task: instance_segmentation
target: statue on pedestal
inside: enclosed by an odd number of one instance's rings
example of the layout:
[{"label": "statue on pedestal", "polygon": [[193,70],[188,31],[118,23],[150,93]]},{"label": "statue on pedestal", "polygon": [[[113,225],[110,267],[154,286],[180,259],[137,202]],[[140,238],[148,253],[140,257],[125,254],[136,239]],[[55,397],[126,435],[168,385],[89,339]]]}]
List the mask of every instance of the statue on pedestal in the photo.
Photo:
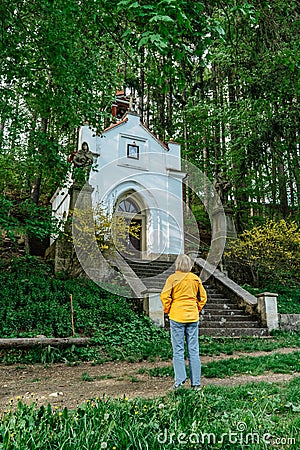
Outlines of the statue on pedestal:
[{"label": "statue on pedestal", "polygon": [[87,142],[83,142],[82,145],[81,149],[73,153],[69,159],[69,161],[73,163],[75,167],[87,167],[92,165],[93,163],[93,154],[89,149]]},{"label": "statue on pedestal", "polygon": [[218,172],[215,179],[213,184],[216,191],[218,195],[216,199],[216,204],[215,202],[216,207],[221,206],[226,206],[228,201],[228,199],[227,195],[231,188],[232,188],[232,184],[230,180],[226,177],[225,179],[222,173],[223,172]]}]

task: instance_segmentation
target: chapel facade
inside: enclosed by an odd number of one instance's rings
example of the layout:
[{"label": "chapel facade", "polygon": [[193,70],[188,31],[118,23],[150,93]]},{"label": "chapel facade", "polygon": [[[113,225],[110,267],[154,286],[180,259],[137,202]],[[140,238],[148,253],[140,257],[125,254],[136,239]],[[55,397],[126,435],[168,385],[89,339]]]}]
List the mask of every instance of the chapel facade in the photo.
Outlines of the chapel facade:
[{"label": "chapel facade", "polygon": [[[121,104],[117,102],[113,105],[114,122],[99,134],[86,123],[80,128],[78,138],[78,147],[74,157],[74,162],[84,165],[84,161],[90,162],[90,167],[87,182],[91,189],[92,204],[95,211],[100,209],[105,211],[109,217],[123,217],[127,224],[134,227],[135,231],[134,235],[128,233],[125,244],[120,251],[124,257],[143,260],[169,259],[184,252],[183,187],[183,181],[186,175],[182,170],[180,145],[174,142],[163,143],[142,123],[138,114],[130,109],[123,97]],[[57,190],[51,201],[54,215],[64,220],[67,216],[70,205],[70,195],[68,190]],[[119,251],[116,238],[116,250]]]}]

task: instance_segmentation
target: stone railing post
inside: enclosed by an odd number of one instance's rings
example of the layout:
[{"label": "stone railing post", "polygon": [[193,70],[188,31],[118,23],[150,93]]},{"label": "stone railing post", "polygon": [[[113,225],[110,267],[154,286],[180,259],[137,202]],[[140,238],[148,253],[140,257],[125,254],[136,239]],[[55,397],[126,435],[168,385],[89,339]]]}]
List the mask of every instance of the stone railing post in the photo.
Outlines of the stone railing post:
[{"label": "stone railing post", "polygon": [[257,310],[261,318],[262,324],[266,326],[269,331],[275,330],[279,328],[278,314],[277,309],[277,300],[278,294],[274,293],[265,292],[257,295],[258,304],[257,306]]},{"label": "stone railing post", "polygon": [[152,320],[156,326],[160,327],[164,327],[165,323],[164,322],[164,313],[162,304],[160,298],[160,294],[156,291],[149,289],[146,294],[144,298],[144,309],[146,313]]}]

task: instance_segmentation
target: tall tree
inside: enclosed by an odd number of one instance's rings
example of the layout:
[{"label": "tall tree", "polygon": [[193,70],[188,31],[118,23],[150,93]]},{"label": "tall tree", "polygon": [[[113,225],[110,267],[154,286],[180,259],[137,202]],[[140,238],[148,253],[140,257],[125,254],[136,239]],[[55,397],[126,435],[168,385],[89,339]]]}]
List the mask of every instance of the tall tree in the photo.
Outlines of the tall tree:
[{"label": "tall tree", "polygon": [[[118,68],[123,60],[123,54],[119,46],[115,45],[114,38],[109,29],[110,15],[110,2],[102,2],[47,0],[29,2],[25,0],[18,1],[2,0],[1,5],[1,103],[0,108],[1,138],[0,163],[2,191],[14,194],[21,202],[26,201],[30,196],[34,204],[47,203],[56,188],[61,182],[68,168],[66,155],[71,153],[76,145],[77,128],[84,121],[89,121],[92,125],[101,127],[105,116],[110,115],[111,101],[120,82]],[[101,23],[97,20],[101,15]],[[19,185],[14,185],[17,179]]]},{"label": "tall tree", "polygon": [[129,87],[133,96],[139,99],[140,114],[144,122],[163,140],[174,138],[182,143],[183,155],[206,173],[213,180],[220,171],[231,179],[233,188],[230,196],[240,229],[247,226],[253,215],[274,213],[284,215],[299,209],[300,190],[299,163],[299,1],[293,0],[288,3],[282,0],[254,0],[248,2],[227,1],[191,2],[187,0],[162,0],[158,2],[146,0],[118,0],[113,4],[108,0],[68,0],[3,0],[0,4],[0,49],[1,67],[0,90],[0,184],[4,200],[10,202],[12,192],[20,203],[31,198],[36,205],[47,202],[67,170],[66,156],[74,150],[78,127],[84,120],[101,129],[111,110],[111,102],[118,87]]}]

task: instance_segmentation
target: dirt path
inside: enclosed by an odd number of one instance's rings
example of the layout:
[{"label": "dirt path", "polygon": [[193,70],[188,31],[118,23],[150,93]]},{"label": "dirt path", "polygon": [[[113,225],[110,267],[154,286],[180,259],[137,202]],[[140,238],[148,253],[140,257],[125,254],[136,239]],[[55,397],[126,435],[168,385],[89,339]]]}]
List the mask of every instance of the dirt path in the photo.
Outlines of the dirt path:
[{"label": "dirt path", "polygon": [[[90,363],[83,363],[73,366],[69,366],[65,364],[39,365],[16,365],[8,366],[0,365],[0,412],[6,410],[11,404],[15,404],[20,400],[26,403],[36,402],[37,405],[45,405],[49,403],[54,407],[76,408],[78,404],[97,397],[126,397],[131,398],[136,397],[151,398],[164,396],[169,392],[173,381],[171,377],[157,378],[151,377],[145,373],[141,373],[141,369],[147,369],[157,367],[172,366],[171,361],[144,362],[139,363],[111,362],[95,366]],[[268,373],[258,376],[243,375],[224,378],[202,378],[202,385],[234,385],[260,381],[277,382],[285,382],[298,375]],[[238,352],[232,355],[208,356],[202,356],[201,360],[203,364],[214,361],[245,356],[262,356],[274,353],[289,353],[295,351],[295,347],[276,350],[272,352],[260,352],[246,353]]]}]

